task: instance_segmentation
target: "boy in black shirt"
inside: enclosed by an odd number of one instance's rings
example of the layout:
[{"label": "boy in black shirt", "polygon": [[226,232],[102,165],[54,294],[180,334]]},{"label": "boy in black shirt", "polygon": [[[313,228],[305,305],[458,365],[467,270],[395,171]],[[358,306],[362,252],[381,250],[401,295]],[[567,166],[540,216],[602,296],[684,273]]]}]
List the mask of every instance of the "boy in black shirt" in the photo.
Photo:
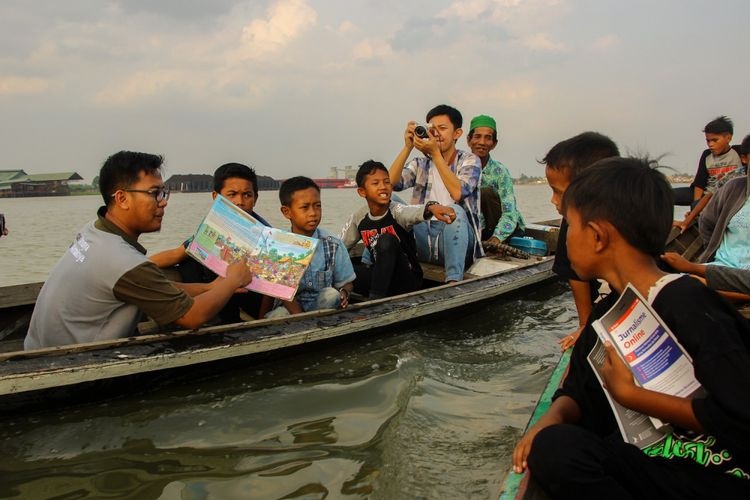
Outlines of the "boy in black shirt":
[{"label": "boy in black shirt", "polygon": [[[561,205],[569,225],[568,252],[573,268],[582,279],[604,278],[614,292],[595,308],[572,354],[568,375],[549,409],[518,443],[513,456],[513,467],[519,472],[528,466],[534,480],[553,498],[748,498],[750,485],[750,327],[732,306],[692,277],[663,273],[656,264],[672,225],[672,190],[664,176],[638,159],[609,158],[596,163],[570,183]],[[646,298],[692,358],[695,376],[705,389],[705,395],[691,399],[667,395],[635,386],[630,370],[608,344],[602,382],[613,399],[625,407],[672,424],[675,431],[660,442],[642,450],[622,440],[603,390],[586,359],[597,338],[590,322],[604,314],[629,282]]]},{"label": "boy in black shirt", "polygon": [[415,240],[411,230],[412,226],[432,216],[450,225],[456,218],[453,208],[443,206],[431,200],[424,205],[405,205],[391,201],[392,189],[388,171],[382,163],[370,160],[361,165],[356,176],[358,194],[366,200],[367,205],[353,214],[343,228],[341,238],[349,250],[361,239],[374,262],[373,265],[362,264],[355,267],[357,277],[354,284],[355,291],[368,295],[372,299],[418,290],[422,283],[422,271],[417,256]]},{"label": "boy in black shirt", "polygon": [[[551,201],[562,216],[561,201],[567,187],[579,173],[598,160],[619,155],[619,151],[615,143],[608,137],[595,132],[585,132],[561,142],[552,147],[541,162],[546,165],[545,174],[553,193]],[[598,296],[599,283],[596,279],[589,282],[581,280],[571,267],[567,256],[566,239],[568,224],[563,218],[558,236],[558,240],[553,267],[553,271],[562,278],[568,280],[574,299],[579,318],[579,328],[559,341],[563,351],[573,346],[578,338],[589,316],[593,302]]]}]

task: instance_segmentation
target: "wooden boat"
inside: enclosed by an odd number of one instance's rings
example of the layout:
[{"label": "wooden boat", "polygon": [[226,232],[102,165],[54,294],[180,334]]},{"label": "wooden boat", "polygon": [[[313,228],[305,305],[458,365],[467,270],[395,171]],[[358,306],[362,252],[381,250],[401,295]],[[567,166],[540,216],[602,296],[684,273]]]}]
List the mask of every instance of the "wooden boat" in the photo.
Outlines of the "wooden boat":
[{"label": "wooden boat", "polygon": [[[17,409],[29,402],[61,392],[65,394],[78,388],[83,389],[97,381],[119,379],[191,366],[204,365],[356,334],[366,334],[376,329],[393,328],[403,323],[478,303],[552,278],[552,256],[524,258],[507,257],[503,259],[488,257],[479,260],[470,268],[462,281],[443,285],[443,268],[424,264],[425,279],[430,287],[416,292],[376,300],[354,303],[344,310],[323,310],[282,318],[206,327],[198,330],[144,333],[143,324],[139,328],[142,336],[27,351],[22,351],[22,341],[41,283],[0,288],[0,309],[3,319],[0,323],[0,342],[0,410]],[[556,231],[542,230],[537,236],[548,240],[549,248],[555,248]]]}]

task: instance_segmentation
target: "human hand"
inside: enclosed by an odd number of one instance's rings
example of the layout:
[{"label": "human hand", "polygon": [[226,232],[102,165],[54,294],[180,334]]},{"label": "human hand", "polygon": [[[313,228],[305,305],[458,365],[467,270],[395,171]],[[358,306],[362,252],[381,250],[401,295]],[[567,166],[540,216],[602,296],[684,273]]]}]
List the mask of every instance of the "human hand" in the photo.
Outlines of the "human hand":
[{"label": "human hand", "polygon": [[413,142],[414,146],[421,152],[431,157],[440,156],[440,150],[439,145],[434,134],[434,129],[429,127],[428,132],[428,139],[423,139],[416,136],[413,137]]},{"label": "human hand", "polygon": [[673,227],[676,227],[680,229],[680,233],[683,234],[687,228],[687,224],[684,220],[682,221],[673,221]]},{"label": "human hand", "polygon": [[668,264],[672,268],[679,272],[684,272],[691,273],[695,274],[694,269],[695,265],[683,257],[679,254],[675,252],[667,252],[660,256],[661,260]]},{"label": "human hand", "polygon": [[519,441],[513,451],[512,460],[513,471],[519,474],[524,472],[528,465],[527,462],[527,458],[530,452],[533,441],[536,435],[542,430],[550,425],[544,423],[540,420],[533,426],[526,433]]},{"label": "human hand", "polygon": [[408,148],[410,151],[414,146],[414,136],[415,138],[414,130],[416,126],[416,121],[409,121],[406,129],[404,133],[404,140],[405,148]]},{"label": "human hand", "polygon": [[339,291],[340,297],[340,308],[343,309],[347,308],[349,304],[349,290],[345,288],[341,288]]},{"label": "human hand", "polygon": [[614,347],[611,342],[605,342],[605,358],[602,370],[603,385],[613,398],[618,402],[626,406],[623,401],[627,398],[632,391],[637,388],[634,381],[632,372],[622,359],[617,354]]},{"label": "human hand", "polygon": [[486,244],[487,243],[495,247],[503,243],[499,238],[493,236],[486,240]]},{"label": "human hand", "polygon": [[236,284],[236,288],[245,288],[252,280],[253,274],[246,261],[243,259],[233,263],[228,266],[226,272],[226,279],[234,281]]},{"label": "human hand", "polygon": [[456,217],[455,209],[448,207],[438,204],[433,204],[428,207],[428,210],[435,218],[448,224],[452,224]]},{"label": "human hand", "polygon": [[561,351],[565,351],[569,348],[573,347],[577,341],[586,325],[581,325],[577,330],[557,341],[559,345],[560,343]]}]

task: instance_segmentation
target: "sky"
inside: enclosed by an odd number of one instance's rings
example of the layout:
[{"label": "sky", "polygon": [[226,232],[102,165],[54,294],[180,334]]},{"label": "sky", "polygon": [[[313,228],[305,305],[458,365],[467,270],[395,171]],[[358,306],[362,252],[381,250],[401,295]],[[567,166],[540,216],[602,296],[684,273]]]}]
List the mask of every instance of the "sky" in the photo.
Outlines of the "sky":
[{"label": "sky", "polygon": [[[557,142],[589,129],[611,135],[623,153],[666,155],[661,162],[681,172],[693,173],[705,144],[702,129],[714,116],[727,115],[734,119],[736,144],[750,131],[748,36],[750,1],[492,0],[250,0],[0,0],[0,170],[22,169],[29,173],[77,171],[89,182],[109,155],[122,149],[164,154],[166,174],[211,173],[222,163],[233,161],[249,164],[260,174],[281,178],[297,175],[326,177],[331,166],[358,165],[371,158],[389,165],[403,145],[403,132],[408,120],[423,122],[427,110],[440,103],[450,104],[462,112],[466,127],[477,113],[496,117],[501,139],[493,155],[516,175],[542,176],[544,171],[537,161]],[[468,150],[464,134],[457,146]]]}]

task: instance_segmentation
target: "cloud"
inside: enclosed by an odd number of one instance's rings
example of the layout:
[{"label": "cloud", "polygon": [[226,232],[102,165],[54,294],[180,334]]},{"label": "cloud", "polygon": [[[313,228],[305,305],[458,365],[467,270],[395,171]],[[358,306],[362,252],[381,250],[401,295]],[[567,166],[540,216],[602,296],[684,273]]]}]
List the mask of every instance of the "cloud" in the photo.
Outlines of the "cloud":
[{"label": "cloud", "polygon": [[591,46],[591,49],[597,51],[606,51],[619,44],[620,40],[619,36],[612,34],[610,34],[599,38],[594,41]]},{"label": "cloud", "polygon": [[267,9],[265,19],[254,19],[242,29],[240,56],[243,59],[264,59],[276,55],[308,29],[317,22],[317,12],[304,0],[279,0]]},{"label": "cloud", "polygon": [[230,10],[237,0],[160,0],[155,2],[151,0],[115,0],[115,4],[125,13],[134,14],[144,13],[169,18],[185,20],[192,20],[203,22],[208,17],[215,17],[224,14]]},{"label": "cloud", "polygon": [[39,94],[45,92],[50,86],[50,81],[41,78],[12,76],[4,77],[0,76],[0,96],[9,95],[24,95]]},{"label": "cloud", "polygon": [[393,55],[393,51],[389,43],[383,40],[373,40],[365,40],[357,44],[352,51],[353,57],[357,60],[371,60],[386,59]]},{"label": "cloud", "polygon": [[448,18],[457,18],[466,21],[473,21],[485,17],[493,18],[497,20],[503,18],[506,14],[506,10],[517,7],[522,3],[521,0],[456,0],[439,14],[439,17]]},{"label": "cloud", "polygon": [[352,33],[357,31],[357,28],[355,24],[348,20],[344,20],[346,21],[341,22],[337,29],[338,33],[343,34],[347,34]]},{"label": "cloud", "polygon": [[173,84],[181,80],[178,73],[171,71],[140,71],[120,82],[119,81],[105,88],[93,96],[92,100],[95,104],[102,105],[123,105],[135,100],[146,98],[157,94],[165,90]]},{"label": "cloud", "polygon": [[523,45],[535,51],[544,52],[562,52],[566,50],[565,45],[561,42],[553,42],[545,33],[537,33],[527,37],[522,40]]},{"label": "cloud", "polygon": [[493,103],[493,106],[502,106],[506,107],[519,106],[526,106],[538,97],[539,92],[538,87],[533,81],[519,80],[517,81],[501,81],[485,86],[479,85],[473,86],[462,95],[462,99],[467,107],[485,108],[488,103]]}]

